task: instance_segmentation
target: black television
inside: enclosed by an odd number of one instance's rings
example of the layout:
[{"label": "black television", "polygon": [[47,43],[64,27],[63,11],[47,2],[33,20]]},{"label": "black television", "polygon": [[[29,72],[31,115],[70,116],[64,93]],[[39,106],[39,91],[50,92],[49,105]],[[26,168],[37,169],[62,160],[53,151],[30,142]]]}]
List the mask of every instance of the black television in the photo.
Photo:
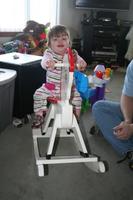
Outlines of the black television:
[{"label": "black television", "polygon": [[128,11],[130,7],[130,4],[131,0],[75,0],[75,7],[77,8],[88,9],[92,9],[113,10]]}]

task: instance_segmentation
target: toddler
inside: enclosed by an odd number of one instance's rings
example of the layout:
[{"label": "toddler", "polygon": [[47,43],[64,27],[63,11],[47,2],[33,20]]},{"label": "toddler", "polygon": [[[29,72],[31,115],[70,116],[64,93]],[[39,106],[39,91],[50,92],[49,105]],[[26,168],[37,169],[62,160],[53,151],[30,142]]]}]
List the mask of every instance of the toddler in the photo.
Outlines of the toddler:
[{"label": "toddler", "polygon": [[[44,121],[44,117],[47,111],[47,98],[50,97],[59,97],[61,92],[60,90],[61,80],[61,68],[59,67],[55,67],[55,63],[63,63],[63,60],[64,56],[67,52],[67,50],[70,46],[70,34],[68,30],[65,26],[61,25],[57,25],[55,26],[49,30],[48,37],[48,49],[45,50],[41,63],[42,67],[47,71],[46,79],[46,83],[43,84],[40,88],[35,91],[34,96],[34,110],[35,116],[33,121],[32,128],[40,128]],[[73,82],[73,84],[71,92],[71,99],[70,99],[73,106],[73,111],[76,117],[79,118],[80,114],[82,100]],[[74,52],[75,68],[80,71],[84,71],[87,65],[85,61],[79,56],[77,52],[75,54]]]}]

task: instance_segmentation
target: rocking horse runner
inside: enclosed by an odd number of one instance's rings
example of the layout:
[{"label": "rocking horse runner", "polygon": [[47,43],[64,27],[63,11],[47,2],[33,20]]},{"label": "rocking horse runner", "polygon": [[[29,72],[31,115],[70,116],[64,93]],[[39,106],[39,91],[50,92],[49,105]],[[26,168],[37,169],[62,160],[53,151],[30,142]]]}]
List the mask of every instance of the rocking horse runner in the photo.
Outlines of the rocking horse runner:
[{"label": "rocking horse runner", "polygon": [[[56,102],[50,104],[49,110],[48,111],[46,115],[42,130],[39,127],[38,129],[34,128],[32,129],[33,135],[34,147],[36,163],[38,168],[38,172],[39,176],[43,176],[47,173],[45,169],[47,169],[45,167],[51,164],[75,163],[85,163],[87,166],[89,168],[96,172],[101,172],[101,173],[105,172],[105,166],[103,161],[99,161],[98,157],[96,156],[90,155],[87,150],[83,137],[76,118],[73,112],[73,107],[70,103],[70,97],[73,80],[74,66],[73,58],[71,49],[68,49],[68,54],[65,56],[64,63],[57,63],[56,66],[61,67],[62,71],[61,92],[61,94],[60,99],[56,99]],[[74,142],[75,141],[79,151],[78,150],[78,155],[61,156],[57,156],[55,152],[53,152],[53,150],[55,146],[55,140],[57,136],[58,134],[58,137],[68,138],[74,138]],[[49,140],[45,156],[40,156],[38,139],[42,139],[47,139]],[[67,132],[68,128],[69,129],[73,130],[68,134]],[[52,125],[50,124],[51,120],[53,120],[53,121]]]}]

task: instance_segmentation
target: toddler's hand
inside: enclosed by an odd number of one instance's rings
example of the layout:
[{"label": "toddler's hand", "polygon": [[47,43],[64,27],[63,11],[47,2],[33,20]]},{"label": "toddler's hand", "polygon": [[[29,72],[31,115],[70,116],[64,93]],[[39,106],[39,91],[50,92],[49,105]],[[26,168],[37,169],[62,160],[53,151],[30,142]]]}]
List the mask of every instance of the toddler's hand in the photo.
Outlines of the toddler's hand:
[{"label": "toddler's hand", "polygon": [[46,63],[47,68],[55,69],[54,68],[55,62],[52,60],[47,60]]},{"label": "toddler's hand", "polygon": [[81,62],[77,64],[77,69],[80,71],[85,71],[86,67],[86,63],[83,61],[81,61]]}]

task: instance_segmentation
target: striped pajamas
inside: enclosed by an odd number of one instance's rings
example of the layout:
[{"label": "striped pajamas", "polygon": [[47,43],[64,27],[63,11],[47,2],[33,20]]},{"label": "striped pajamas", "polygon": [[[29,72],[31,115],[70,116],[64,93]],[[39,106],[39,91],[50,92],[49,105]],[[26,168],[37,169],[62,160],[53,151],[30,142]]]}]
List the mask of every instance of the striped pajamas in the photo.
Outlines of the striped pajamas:
[{"label": "striped pajamas", "polygon": [[[47,98],[50,97],[60,97],[61,89],[61,68],[59,67],[52,69],[46,67],[46,61],[49,60],[54,60],[54,62],[59,63],[57,62],[63,63],[63,57],[60,55],[54,53],[51,49],[47,49],[44,54],[41,64],[43,68],[47,71],[46,82],[41,87],[36,90],[33,97],[34,99],[34,112],[37,113],[41,111],[46,111],[47,109]],[[71,91],[71,95],[70,102],[73,106],[75,110],[80,110],[81,108],[82,99],[74,84],[73,85]],[[54,86],[55,87],[51,88],[47,87],[47,84]],[[78,55],[78,59],[83,59],[79,57]]]}]

